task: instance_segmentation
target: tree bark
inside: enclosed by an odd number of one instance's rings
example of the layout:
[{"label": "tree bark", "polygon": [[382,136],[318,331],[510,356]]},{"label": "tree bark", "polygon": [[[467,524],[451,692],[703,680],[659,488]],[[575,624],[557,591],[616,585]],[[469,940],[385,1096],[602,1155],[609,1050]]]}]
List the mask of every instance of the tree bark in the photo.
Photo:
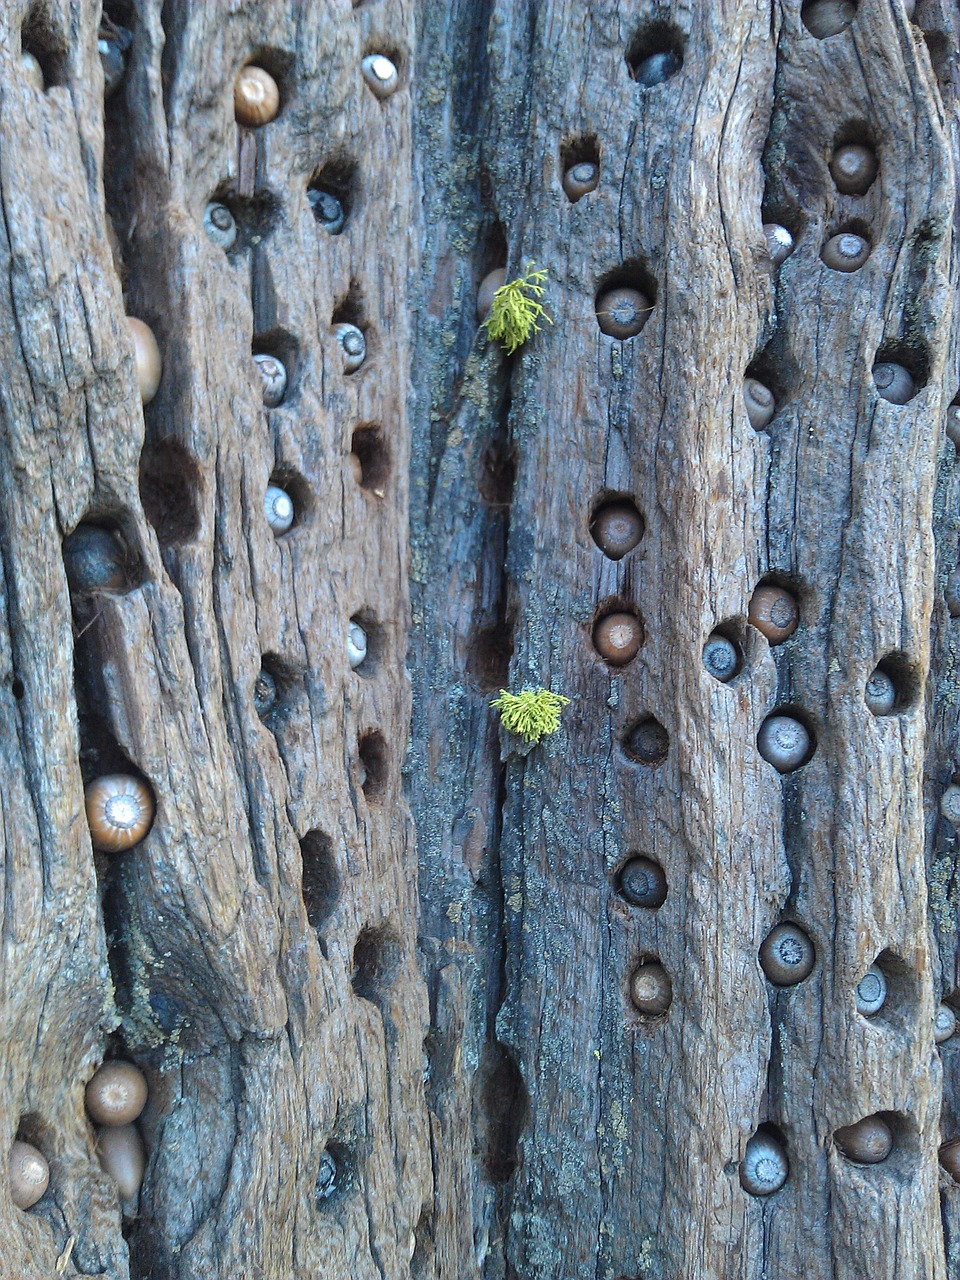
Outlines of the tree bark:
[{"label": "tree bark", "polygon": [[[938,1163],[938,1144],[960,1136],[960,1034],[934,1046],[933,1013],[943,999],[959,1013],[957,833],[940,808],[957,763],[956,626],[943,594],[958,560],[959,466],[944,423],[959,390],[954,332],[957,13],[944,1],[860,0],[849,27],[817,39],[794,0],[630,6],[611,0],[353,0],[116,0],[107,15],[134,35],[121,88],[104,103],[96,4],[15,0],[0,15],[0,353],[0,592],[3,1142],[31,1141],[51,1164],[50,1190],[27,1212],[0,1195],[0,1248],[10,1274],[184,1280],[410,1276],[418,1280],[760,1280],[765,1276],[945,1278],[960,1270],[960,1187]],[[146,1174],[135,1214],[99,1166],[83,1088],[103,1056],[133,1059],[147,1075]],[[142,776],[157,799],[151,832],[128,853],[94,853],[84,814],[84,784],[116,771]],[[492,268],[519,275],[544,267],[549,321],[511,357],[477,324],[476,291]],[[70,593],[62,543],[83,521],[111,531],[124,554],[122,585]],[[559,731],[533,746],[506,732],[489,703],[498,691],[544,686],[568,696]],[[757,959],[764,938],[786,920],[813,940],[814,970],[794,986],[771,985]],[[757,751],[760,726],[775,711],[800,718],[813,749],[801,768],[781,774]],[[234,122],[233,81],[250,61],[278,80],[280,114],[256,130]],[[801,625],[775,647],[746,620],[754,587],[768,581],[796,595]],[[596,300],[611,284],[642,288],[651,306],[641,333],[622,341],[600,332]],[[748,1139],[773,1133],[790,1159],[784,1186],[751,1196],[739,1178]],[[150,324],[164,359],[159,394],[141,410],[124,314]],[[836,146],[856,141],[876,150],[880,174],[863,195],[840,195],[827,165]],[[595,541],[597,510],[630,501],[644,521],[640,544],[615,561]],[[594,624],[615,610],[640,620],[639,654],[617,669],[596,652]],[[894,1149],[877,1165],[850,1160],[836,1132],[874,1114],[890,1125]],[[661,864],[668,892],[656,910],[630,904],[620,874],[637,854]],[[670,1007],[649,1017],[630,998],[637,966],[657,962],[670,979]],[[866,237],[871,256],[852,274],[829,269],[820,253],[840,230]],[[265,410],[252,352],[282,359],[290,379],[281,405]],[[239,240],[226,252],[204,233],[204,208],[215,197],[234,213]],[[905,365],[917,394],[898,405],[877,394],[875,363]],[[262,515],[268,481],[293,497],[295,525],[277,538]],[[887,983],[887,1003],[871,1018],[856,1011],[856,984],[877,963]],[[705,670],[702,646],[718,629],[739,655],[728,683]],[[775,417],[756,431],[743,408],[747,375],[774,391]],[[342,234],[329,235],[307,199],[311,186],[336,193],[347,215]],[[380,100],[359,71],[371,52],[397,63],[399,87]],[[332,327],[346,321],[364,330],[367,359],[348,375]],[[863,691],[878,665],[895,685],[894,714],[872,715]],[[644,56],[669,50],[682,66],[649,88],[634,77]],[[574,203],[562,183],[573,162],[596,162],[599,185]],[[778,269],[767,256],[761,224],[785,224],[796,248]],[[345,652],[351,618],[368,632],[368,659],[352,671]],[[39,57],[47,87],[29,85],[20,46]]]}]

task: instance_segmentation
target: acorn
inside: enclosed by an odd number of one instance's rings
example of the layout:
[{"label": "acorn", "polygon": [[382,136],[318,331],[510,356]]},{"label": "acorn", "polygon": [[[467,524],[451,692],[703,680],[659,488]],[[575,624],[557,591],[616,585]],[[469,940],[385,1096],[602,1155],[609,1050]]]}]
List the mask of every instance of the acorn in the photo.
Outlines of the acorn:
[{"label": "acorn", "polygon": [[66,577],[71,594],[81,595],[101,591],[122,592],[128,585],[126,549],[120,539],[113,531],[91,523],[83,522],[64,538],[62,548]]},{"label": "acorn", "polygon": [[662,762],[669,750],[669,737],[665,728],[654,717],[648,717],[631,729],[624,741],[624,748],[627,755],[633,762],[652,766]]},{"label": "acorn", "polygon": [[897,700],[897,691],[893,680],[887,672],[878,666],[873,672],[866,683],[865,692],[865,701],[868,708],[875,716],[886,716],[892,714],[896,708]]},{"label": "acorn", "polygon": [[776,411],[776,404],[773,392],[765,385],[756,379],[748,377],[744,380],[743,389],[743,397],[748,419],[752,427],[758,431],[763,430],[772,420]]},{"label": "acorn", "polygon": [[662,868],[656,861],[644,856],[630,858],[624,865],[619,875],[619,891],[630,905],[651,909],[658,909],[666,899],[668,888],[666,877]]},{"label": "acorn", "polygon": [[238,232],[236,221],[230,209],[222,203],[217,201],[210,201],[204,210],[203,223],[204,229],[209,239],[225,251],[229,251],[236,243]]},{"label": "acorn", "polygon": [[863,195],[877,178],[878,164],[875,152],[865,146],[858,144],[846,144],[839,147],[834,151],[829,166],[831,175],[837,188],[842,194],[853,195]]},{"label": "acorn", "polygon": [[713,633],[704,646],[702,653],[702,661],[708,673],[720,682],[728,682],[737,674],[740,664],[740,655],[737,646],[726,637],[718,633]]},{"label": "acorn", "polygon": [[114,23],[104,15],[101,20],[97,47],[104,78],[104,100],[110,98],[120,85],[126,70],[127,56],[133,40],[132,33],[127,29]]},{"label": "acorn", "polygon": [[234,101],[235,117],[238,124],[252,128],[260,127],[274,120],[278,113],[280,104],[280,92],[276,80],[263,68],[255,65],[248,65],[241,69],[234,86]]},{"label": "acorn", "polygon": [[366,350],[364,333],[357,326],[347,323],[341,323],[334,326],[333,332],[341,352],[344,373],[350,374],[359,369],[365,360]]},{"label": "acorn", "polygon": [[334,1156],[326,1149],[321,1155],[315,1185],[315,1197],[318,1202],[322,1202],[330,1198],[338,1188],[339,1180],[339,1169]]},{"label": "acorn", "polygon": [[266,717],[276,704],[278,693],[276,682],[272,674],[265,668],[261,668],[255,680],[253,697],[255,710],[261,718]]},{"label": "acorn", "polygon": [[936,1044],[941,1044],[947,1041],[955,1034],[957,1026],[956,1016],[952,1008],[945,1003],[940,1003],[935,1013],[934,1020],[934,1039]]},{"label": "acorn", "polygon": [[610,666],[624,666],[636,656],[642,642],[642,628],[638,619],[634,614],[623,612],[616,612],[605,615],[596,623],[593,634],[593,642],[597,651]]},{"label": "acorn", "polygon": [[938,1150],[938,1158],[941,1166],[955,1181],[960,1182],[960,1138],[955,1138],[942,1144]]},{"label": "acorn", "polygon": [[490,314],[495,293],[506,283],[506,267],[494,268],[487,274],[482,281],[477,294],[476,311],[478,322],[483,323]]},{"label": "acorn", "polygon": [[276,484],[268,484],[264,498],[264,512],[269,526],[275,535],[279,536],[287,532],[293,524],[295,512],[293,501],[288,492]]},{"label": "acorn", "polygon": [[888,1124],[878,1115],[873,1115],[837,1130],[834,1134],[834,1140],[842,1155],[854,1162],[865,1164],[874,1164],[885,1160],[891,1152],[893,1144],[893,1134]]},{"label": "acorn", "polygon": [[856,985],[855,998],[857,1012],[864,1016],[872,1016],[881,1010],[885,1002],[887,994],[887,980],[881,968],[874,963]]},{"label": "acorn", "polygon": [[618,562],[639,544],[644,532],[644,521],[635,507],[631,502],[617,501],[601,507],[592,518],[590,528],[594,541],[606,557]]},{"label": "acorn", "polygon": [[45,92],[45,79],[41,65],[37,58],[30,51],[23,49],[21,53],[21,67],[24,77],[33,88],[40,92]]},{"label": "acorn", "polygon": [[368,644],[366,632],[359,623],[351,619],[348,626],[347,645],[347,655],[351,669],[356,669],[363,663],[367,655]]},{"label": "acorn", "polygon": [[604,334],[623,341],[639,334],[648,320],[652,306],[646,295],[634,288],[624,286],[606,290],[597,298],[596,311],[599,328]]},{"label": "acorn", "polygon": [[652,1017],[662,1015],[669,1007],[672,1001],[672,983],[664,967],[658,961],[644,961],[634,971],[630,980],[630,994],[633,1005],[642,1014]]},{"label": "acorn", "polygon": [[111,1127],[104,1127],[98,1130],[96,1147],[100,1166],[117,1184],[125,1216],[135,1216],[137,1202],[146,1166],[146,1154],[142,1138],[134,1123]]},{"label": "acorn", "polygon": [[162,362],[159,348],[155,337],[150,327],[141,320],[127,315],[127,324],[133,344],[136,376],[142,402],[145,405],[151,401],[157,393],[162,373]]},{"label": "acorn", "polygon": [[805,5],[801,14],[804,24],[813,36],[819,39],[827,38],[840,33],[850,25],[856,16],[856,5],[850,0],[814,0]]},{"label": "acorn", "polygon": [[155,808],[153,797],[149,787],[142,779],[127,775],[114,774],[101,776],[85,788],[85,810],[93,846],[97,851],[113,853],[126,851],[144,839],[152,825]]},{"label": "acorn", "polygon": [[759,586],[755,589],[748,608],[748,621],[767,638],[771,645],[780,644],[790,637],[797,628],[799,620],[799,608],[796,598],[784,588],[770,584]]},{"label": "acorn", "polygon": [[642,87],[656,87],[675,75],[681,69],[682,60],[678,54],[670,50],[665,50],[648,55],[631,68],[631,75]]},{"label": "acorn", "polygon": [[776,223],[766,223],[762,228],[767,252],[775,268],[779,267],[794,250],[794,240],[792,235],[786,227]]},{"label": "acorn", "polygon": [[338,235],[344,230],[346,216],[341,202],[336,196],[329,192],[318,188],[308,188],[307,197],[312,209],[316,221],[321,226],[332,236]]},{"label": "acorn", "polygon": [[361,72],[364,80],[378,98],[382,100],[391,95],[398,88],[399,78],[397,68],[391,59],[382,54],[372,54],[363,58],[361,62]]},{"label": "acorn", "polygon": [[575,163],[565,170],[562,182],[563,190],[572,204],[587,194],[595,190],[599,182],[599,165],[593,161],[583,160]]},{"label": "acorn", "polygon": [[102,1063],[86,1086],[85,1097],[86,1109],[92,1120],[101,1125],[114,1126],[130,1124],[140,1116],[147,1101],[148,1091],[147,1081],[142,1072],[131,1062],[119,1060],[111,1060]]},{"label": "acorn", "polygon": [[940,803],[941,814],[955,827],[960,831],[960,786],[951,783],[942,793]]},{"label": "acorn", "polygon": [[946,434],[948,438],[959,451],[960,449],[960,404],[954,403],[948,407],[946,415]]},{"label": "acorn", "polygon": [[775,926],[763,941],[759,953],[760,966],[771,983],[780,986],[796,985],[810,975],[815,961],[815,948],[807,933],[795,924],[787,922]]},{"label": "acorn", "polygon": [[9,1180],[11,1199],[18,1209],[27,1210],[37,1203],[49,1186],[49,1164],[40,1151],[31,1144],[20,1140],[15,1140],[12,1145],[9,1160]]},{"label": "acorn", "polygon": [[784,1185],[789,1173],[789,1162],[783,1145],[774,1135],[760,1129],[747,1141],[743,1159],[739,1167],[739,1179],[744,1190],[755,1196],[770,1195]]},{"label": "acorn", "polygon": [[950,616],[955,618],[960,616],[960,566],[951,571],[946,580],[944,592],[944,597]]},{"label": "acorn", "polygon": [[273,355],[266,353],[254,353],[253,358],[258,370],[262,385],[263,403],[266,408],[274,408],[282,402],[287,388],[287,372],[282,362]]},{"label": "acorn", "polygon": [[811,753],[811,741],[809,733],[802,723],[793,717],[785,715],[771,715],[764,720],[757,735],[757,747],[762,758],[772,765],[781,773],[791,772],[805,763]]},{"label": "acorn", "polygon": [[899,405],[906,404],[916,393],[915,381],[909,371],[902,365],[892,362],[881,362],[873,365],[873,377],[879,395],[888,402]]},{"label": "acorn", "polygon": [[870,255],[871,249],[870,243],[864,238],[852,232],[842,232],[828,239],[822,250],[821,257],[824,264],[833,270],[844,273],[852,273],[864,265]]}]

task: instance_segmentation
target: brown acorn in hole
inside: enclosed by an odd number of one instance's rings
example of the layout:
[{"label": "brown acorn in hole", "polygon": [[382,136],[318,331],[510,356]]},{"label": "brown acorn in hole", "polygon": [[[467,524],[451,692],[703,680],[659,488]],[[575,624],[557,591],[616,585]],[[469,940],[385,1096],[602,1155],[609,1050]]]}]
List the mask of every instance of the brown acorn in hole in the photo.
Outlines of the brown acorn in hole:
[{"label": "brown acorn in hole", "polygon": [[594,647],[609,665],[616,666],[626,665],[636,656],[642,641],[642,630],[639,620],[635,615],[625,612],[618,612],[605,615],[596,624],[593,635]]},{"label": "brown acorn in hole", "polygon": [[791,636],[796,629],[799,621],[799,609],[795,597],[782,587],[771,585],[760,585],[754,592],[748,608],[748,621],[767,638],[771,645],[780,644]]},{"label": "brown acorn in hole", "polygon": [[942,1167],[955,1181],[960,1182],[960,1138],[954,1138],[944,1143],[939,1147],[938,1154],[939,1161]]},{"label": "brown acorn in hole", "polygon": [[114,774],[102,776],[89,784],[85,791],[85,808],[93,846],[98,851],[114,853],[128,850],[143,839],[151,828],[154,814],[154,801],[150,789],[143,780],[129,775]]},{"label": "brown acorn in hole", "polygon": [[85,1097],[86,1108],[90,1116],[98,1125],[113,1126],[130,1124],[139,1117],[146,1103],[148,1094],[147,1082],[143,1074],[132,1062],[112,1060],[102,1063],[86,1086]]},{"label": "brown acorn in hole", "polygon": [[11,1197],[15,1206],[23,1211],[29,1209],[43,1196],[49,1184],[49,1166],[46,1159],[38,1149],[31,1144],[17,1139],[12,1145],[9,1160],[9,1181]]},{"label": "brown acorn in hole", "polygon": [[857,1163],[868,1164],[880,1163],[888,1157],[893,1145],[893,1134],[887,1122],[880,1115],[873,1115],[837,1130],[833,1136],[840,1152],[849,1159]]},{"label": "brown acorn in hole", "polygon": [[835,150],[830,162],[830,172],[837,188],[842,194],[861,195],[867,191],[877,176],[878,166],[876,154],[868,147],[857,144],[845,144]]},{"label": "brown acorn in hole", "polygon": [[646,323],[652,308],[650,301],[646,295],[637,289],[626,287],[617,287],[605,291],[598,299],[596,305],[597,320],[601,331],[605,334],[620,340],[626,340],[640,333]]},{"label": "brown acorn in hole", "polygon": [[633,1004],[640,1013],[652,1017],[662,1015],[669,1007],[672,1001],[672,983],[664,967],[658,961],[645,961],[639,965],[631,976],[630,985],[630,993]]},{"label": "brown acorn in hole", "polygon": [[239,124],[252,128],[259,127],[272,121],[278,114],[280,103],[280,92],[276,81],[264,68],[254,65],[248,65],[240,70],[234,85],[234,100],[235,118]]},{"label": "brown acorn in hole", "polygon": [[591,533],[596,544],[609,559],[618,561],[636,547],[642,538],[644,527],[642,518],[634,505],[625,501],[608,503],[595,514],[591,522]]},{"label": "brown acorn in hole", "polygon": [[599,181],[599,167],[595,162],[584,160],[575,163],[565,170],[562,181],[563,189],[569,200],[574,203],[585,195],[596,189]]}]

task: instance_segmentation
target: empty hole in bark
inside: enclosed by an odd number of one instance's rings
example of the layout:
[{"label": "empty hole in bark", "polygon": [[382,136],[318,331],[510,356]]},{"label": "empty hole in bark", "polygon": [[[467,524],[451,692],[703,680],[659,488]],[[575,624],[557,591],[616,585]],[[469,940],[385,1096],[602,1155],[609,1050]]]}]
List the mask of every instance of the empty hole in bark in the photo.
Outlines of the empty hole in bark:
[{"label": "empty hole in bark", "polygon": [[13,696],[16,700],[20,700],[24,697],[25,689],[23,682],[19,677],[13,677],[10,684],[11,692]]},{"label": "empty hole in bark", "polygon": [[589,627],[591,646],[596,655],[600,657],[611,672],[615,673],[632,663],[643,644],[645,636],[642,618],[636,605],[622,597],[609,597],[598,606]]},{"label": "empty hole in bark", "polygon": [[359,486],[377,496],[383,498],[390,471],[390,458],[383,431],[379,425],[368,424],[356,428],[353,434],[351,444],[351,452],[358,461],[360,474]]},{"label": "empty hole in bark", "polygon": [[[929,355],[926,349],[919,344],[899,339],[892,339],[883,343],[878,349],[874,358],[874,365],[891,363],[900,365],[907,369],[913,380],[914,386],[913,398],[927,383],[929,376]],[[915,237],[920,235],[919,231]]]},{"label": "empty hole in bark", "polygon": [[599,314],[609,312],[609,308],[603,300],[612,290],[625,289],[634,290],[640,293],[645,300],[642,325],[646,325],[656,305],[658,288],[656,279],[643,259],[635,258],[624,262],[601,277],[596,290],[595,299],[595,311]]},{"label": "empty hole in bark", "polygon": [[44,7],[35,4],[28,13],[21,28],[21,46],[23,51],[33,56],[39,64],[43,74],[44,90],[66,83],[67,48],[62,38],[53,30],[49,15]]},{"label": "empty hole in bark", "polygon": [[361,785],[364,794],[369,804],[379,804],[383,799],[386,791],[388,778],[388,755],[386,742],[382,734],[376,730],[369,730],[359,738],[358,751]]},{"label": "empty hole in bark", "polygon": [[339,1143],[332,1142],[327,1144],[320,1157],[315,1185],[315,1199],[318,1208],[326,1210],[338,1202],[353,1186],[355,1179],[355,1167],[352,1155],[347,1147]]},{"label": "empty hole in bark", "polygon": [[[349,323],[364,331],[367,338],[365,310],[362,295],[358,281],[353,279],[350,283],[347,293],[337,302],[331,317],[331,324]],[[368,359],[369,357],[369,339],[368,341]]]},{"label": "empty hole in bark", "polygon": [[366,654],[362,662],[353,671],[362,678],[369,679],[376,675],[384,655],[386,640],[384,628],[378,618],[368,608],[363,608],[352,615],[350,621],[358,624],[364,631],[366,638]]},{"label": "empty hole in bark", "polygon": [[[307,185],[308,198],[310,193],[331,195],[340,203],[345,225],[349,220],[353,210],[357,184],[358,166],[352,158],[345,156],[338,156],[323,162],[314,172]],[[314,215],[321,224],[323,220],[318,214],[318,205],[315,200],[311,200]]]},{"label": "empty hole in bark", "polygon": [[[286,384],[281,403],[287,405],[295,396],[299,357],[299,342],[291,333],[279,326],[255,335],[252,342],[251,355],[269,355],[281,363],[286,375]],[[255,370],[258,385],[260,381],[260,374]]]},{"label": "empty hole in bark", "polygon": [[589,522],[591,537],[606,557],[613,560],[619,560],[639,545],[645,530],[645,522],[631,495],[604,491],[594,505]]},{"label": "empty hole in bark", "polygon": [[626,63],[631,78],[638,81],[646,87],[653,87],[662,83],[677,73],[683,65],[684,39],[679,27],[667,22],[652,22],[634,35],[627,48]]},{"label": "empty hole in bark", "polygon": [[200,525],[200,500],[203,488],[203,479],[201,469],[190,451],[177,441],[159,439],[145,445],[141,453],[139,473],[140,497],[144,512],[154,529],[161,547],[175,546],[193,541],[198,536]]},{"label": "empty hole in bark", "polygon": [[297,667],[272,653],[265,653],[262,658],[261,669],[255,680],[253,695],[254,706],[262,722],[268,727],[275,730],[291,703],[300,685],[300,673]]},{"label": "empty hole in bark", "polygon": [[796,363],[789,355],[784,338],[777,332],[762,350],[757,353],[746,368],[744,377],[756,380],[772,392],[775,400],[774,417],[780,412],[784,404],[789,398],[797,382],[798,370]]},{"label": "empty hole in bark", "polygon": [[919,699],[922,685],[920,668],[901,651],[887,653],[878,663],[874,673],[886,678],[893,690],[894,702],[892,708],[874,711],[877,716],[901,715],[915,707]]},{"label": "empty hole in bark", "polygon": [[[560,145],[560,163],[563,188],[570,202],[575,202],[596,187],[599,181],[600,159],[600,148],[596,134],[587,134],[565,139]],[[591,177],[589,166],[595,171]],[[584,166],[582,171],[578,171],[578,166]]]},{"label": "empty hole in bark", "polygon": [[669,749],[669,737],[666,729],[655,717],[648,715],[637,720],[628,729],[622,738],[622,750],[627,759],[634,763],[646,766],[657,766],[665,760]]},{"label": "empty hole in bark", "polygon": [[100,511],[91,513],[63,538],[62,549],[65,572],[72,600],[75,605],[85,597],[92,597],[101,593],[125,594],[142,584],[144,577],[142,562],[134,549],[134,542],[125,535],[119,517]]},{"label": "empty hole in bark", "polygon": [[[508,259],[508,247],[505,232],[502,224],[494,215],[490,215],[478,238],[478,250],[475,261],[476,271],[475,285],[478,290],[480,283],[491,271],[506,267]],[[488,202],[493,188],[488,172],[485,168],[481,173],[481,192],[485,201]]]},{"label": "empty hole in bark", "polygon": [[402,955],[399,940],[390,926],[382,925],[361,930],[354,947],[352,985],[356,995],[370,1001],[383,1010],[389,1003],[391,989],[395,983],[400,969]]},{"label": "empty hole in bark", "polygon": [[309,923],[317,932],[321,929],[335,909],[341,893],[341,880],[331,838],[320,830],[314,829],[307,832],[300,842],[302,861],[302,894]]},{"label": "empty hole in bark", "polygon": [[29,1143],[44,1154],[52,1147],[53,1130],[52,1126],[43,1121],[39,1114],[34,1111],[21,1116],[17,1128],[15,1136],[16,1140]]},{"label": "empty hole in bark", "polygon": [[512,502],[517,470],[517,451],[507,445],[499,435],[482,454],[478,487],[482,498],[490,506],[501,508],[509,507]]},{"label": "empty hole in bark", "polygon": [[467,656],[467,670],[482,690],[489,692],[499,690],[507,685],[510,665],[514,651],[514,630],[512,618],[480,629],[472,635]]},{"label": "empty hole in bark", "polygon": [[519,1138],[527,1122],[529,1107],[527,1091],[513,1053],[498,1041],[488,1039],[484,1046],[473,1086],[474,1128],[481,1158],[489,1178],[498,1186],[508,1182],[517,1167]]},{"label": "empty hole in bark", "polygon": [[421,1212],[413,1235],[410,1262],[412,1280],[426,1280],[434,1275],[433,1256],[432,1215],[426,1206]]},{"label": "empty hole in bark", "polygon": [[306,478],[289,465],[282,464],[277,466],[271,474],[268,483],[285,491],[293,501],[294,513],[293,522],[288,530],[278,537],[284,538],[311,521],[314,510],[314,497]]},{"label": "empty hole in bark", "polygon": [[936,30],[924,30],[923,35],[941,95],[945,100],[953,96],[952,79],[952,69],[955,56],[955,44],[944,32]]},{"label": "empty hole in bark", "polygon": [[232,257],[243,250],[260,243],[272,233],[278,223],[279,202],[272,192],[265,190],[257,191],[251,196],[240,196],[230,185],[220,185],[210,199],[226,206],[233,216],[237,226],[237,237],[233,245],[227,252]]}]

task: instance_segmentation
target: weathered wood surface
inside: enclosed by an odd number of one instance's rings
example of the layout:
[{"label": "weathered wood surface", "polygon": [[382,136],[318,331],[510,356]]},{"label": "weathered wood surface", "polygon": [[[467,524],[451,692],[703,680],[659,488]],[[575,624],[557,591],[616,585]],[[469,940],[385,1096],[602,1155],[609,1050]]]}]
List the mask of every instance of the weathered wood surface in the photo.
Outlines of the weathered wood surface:
[{"label": "weathered wood surface", "polygon": [[[2,1137],[34,1140],[51,1161],[51,1190],[26,1214],[0,1196],[2,1273],[172,1280],[400,1277],[441,1280],[946,1277],[960,1269],[960,1187],[937,1168],[937,1143],[960,1134],[960,1037],[933,1048],[934,1004],[957,995],[957,835],[937,806],[957,766],[956,629],[941,596],[957,551],[958,463],[942,427],[958,381],[953,331],[957,17],[945,0],[919,0],[912,25],[899,0],[862,0],[849,31],[819,42],[801,24],[797,0],[630,6],[611,0],[450,0],[446,3],[144,0],[110,10],[135,30],[127,79],[103,111],[95,3],[15,1],[0,14],[0,352],[2,968]],[[106,1051],[131,1055],[149,1075],[148,1171],[137,1217],[126,1222],[95,1156],[82,1087]],[[476,329],[475,290],[491,267],[545,266],[552,324],[510,361]],[[83,813],[83,782],[128,763],[149,778],[159,802],[150,836],[128,855],[93,857]],[[70,607],[60,540],[85,517],[118,526],[131,552],[131,590]],[[544,683],[572,698],[560,733],[528,751],[499,731],[488,700],[499,687]],[[641,335],[621,344],[597,331],[597,286],[626,263],[655,285],[656,305]],[[763,981],[756,950],[778,919],[801,922],[818,948],[812,977],[780,991]],[[756,753],[759,723],[783,705],[800,709],[817,734],[813,760],[783,779]],[[752,587],[770,573],[796,586],[803,618],[794,639],[774,650],[744,623]],[[757,1124],[776,1124],[791,1156],[790,1180],[766,1201],[745,1195],[736,1171]],[[684,46],[682,72],[646,92],[629,78],[625,55],[649,23],[670,21]],[[640,610],[646,639],[634,663],[611,674],[590,643],[594,617],[611,600]],[[284,104],[275,123],[251,133],[233,123],[232,81],[251,58],[277,74]],[[647,523],[641,546],[617,564],[602,557],[588,530],[597,502],[630,494]],[[864,198],[838,197],[826,161],[850,130],[875,142],[881,176]],[[895,1115],[896,1151],[875,1168],[839,1156],[834,1130],[875,1111]],[[652,854],[666,869],[670,894],[655,914],[626,905],[615,877],[630,850]],[[153,326],[165,359],[159,396],[140,412],[123,313]],[[671,974],[674,1001],[664,1020],[642,1023],[626,994],[633,966],[654,955]],[[313,219],[306,185],[330,164],[349,187],[347,229],[333,239]],[[865,679],[887,654],[901,655],[909,706],[875,719],[862,702]],[[826,237],[852,221],[870,230],[872,258],[853,276],[829,271],[818,257]],[[285,354],[295,373],[283,405],[264,412],[249,353],[259,346]],[[923,387],[907,406],[878,400],[870,372],[877,352],[910,362]],[[744,671],[728,686],[705,674],[700,649],[721,622],[744,646]],[[561,155],[582,145],[600,155],[599,188],[573,205],[563,196]],[[888,1010],[870,1023],[854,1011],[854,984],[882,952],[892,980]],[[625,758],[623,736],[648,714],[669,732],[667,759],[650,769]],[[754,366],[776,387],[779,413],[757,434],[742,412],[741,379]],[[203,234],[203,208],[215,193],[237,208],[243,244],[228,257]],[[260,514],[271,474],[295,494],[299,523],[277,541]],[[402,85],[381,104],[362,83],[360,57],[375,50],[396,57]],[[366,328],[368,361],[347,378],[329,328],[342,317]],[[760,222],[776,216],[797,234],[797,250],[774,276],[763,252]],[[30,89],[18,66],[26,11],[25,42],[44,55],[48,91]],[[343,646],[354,615],[372,636],[369,663],[351,673]],[[262,722],[252,697],[261,663],[278,679],[279,706]],[[361,428],[375,428],[363,486],[348,458]],[[341,1170],[334,1194],[316,1196],[325,1151]],[[108,212],[120,240],[121,276],[106,241]]]}]

